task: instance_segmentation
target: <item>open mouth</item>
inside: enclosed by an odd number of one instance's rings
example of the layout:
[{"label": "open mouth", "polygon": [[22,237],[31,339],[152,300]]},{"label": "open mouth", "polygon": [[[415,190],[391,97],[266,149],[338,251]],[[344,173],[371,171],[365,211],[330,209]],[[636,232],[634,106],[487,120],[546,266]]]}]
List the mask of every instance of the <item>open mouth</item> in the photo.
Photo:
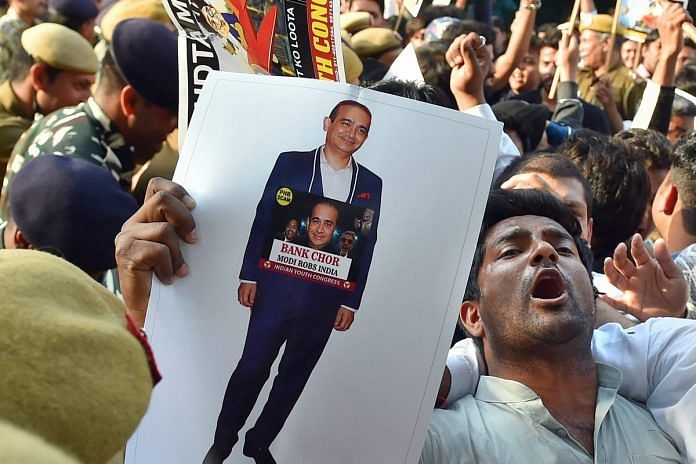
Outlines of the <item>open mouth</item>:
[{"label": "open mouth", "polygon": [[542,300],[556,300],[564,295],[566,291],[565,283],[560,273],[554,269],[545,269],[537,273],[532,286],[531,298]]}]

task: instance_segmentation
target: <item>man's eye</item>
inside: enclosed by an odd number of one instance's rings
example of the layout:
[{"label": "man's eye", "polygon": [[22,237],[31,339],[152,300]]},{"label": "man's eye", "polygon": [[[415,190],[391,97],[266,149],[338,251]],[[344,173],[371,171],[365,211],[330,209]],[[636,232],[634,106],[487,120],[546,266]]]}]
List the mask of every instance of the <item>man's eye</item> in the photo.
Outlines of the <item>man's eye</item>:
[{"label": "man's eye", "polygon": [[568,255],[573,255],[574,253],[572,249],[568,247],[557,247],[556,250],[559,254]]},{"label": "man's eye", "polygon": [[504,251],[500,254],[500,258],[508,258],[513,257],[519,254],[520,250],[513,248],[509,248],[511,249],[502,250]]}]

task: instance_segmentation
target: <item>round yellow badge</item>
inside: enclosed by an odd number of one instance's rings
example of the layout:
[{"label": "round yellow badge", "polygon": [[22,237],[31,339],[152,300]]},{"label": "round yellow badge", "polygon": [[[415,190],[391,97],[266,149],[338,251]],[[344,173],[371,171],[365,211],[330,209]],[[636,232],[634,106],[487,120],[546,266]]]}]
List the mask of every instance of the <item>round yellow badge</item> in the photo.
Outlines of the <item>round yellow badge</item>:
[{"label": "round yellow badge", "polygon": [[284,187],[278,190],[276,194],[276,200],[279,205],[283,206],[287,206],[292,202],[293,196],[292,190],[288,188]]}]

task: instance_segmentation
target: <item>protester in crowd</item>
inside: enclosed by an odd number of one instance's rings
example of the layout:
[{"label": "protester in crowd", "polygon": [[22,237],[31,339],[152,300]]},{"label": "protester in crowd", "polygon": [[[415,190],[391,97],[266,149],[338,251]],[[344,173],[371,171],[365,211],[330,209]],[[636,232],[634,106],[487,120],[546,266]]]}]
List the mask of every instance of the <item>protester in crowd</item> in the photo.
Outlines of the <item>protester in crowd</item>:
[{"label": "protester in crowd", "polygon": [[688,63],[693,63],[696,58],[696,44],[693,40],[689,38],[685,38],[683,46],[679,53],[677,60],[675,72],[678,74]]},{"label": "protester in crowd", "polygon": [[[144,19],[130,19],[120,23],[115,30],[110,52],[102,63],[101,76],[94,96],[83,104],[56,112],[33,125],[15,146],[6,176],[2,204],[6,209],[8,192],[13,177],[28,160],[44,153],[60,154],[82,158],[106,168],[126,189],[130,189],[130,176],[136,164],[146,161],[159,150],[168,134],[176,127],[178,99],[177,41],[175,35],[164,26],[156,22]],[[143,47],[143,42],[154,46]]]},{"label": "protester in crowd", "polygon": [[93,0],[51,0],[49,3],[49,10],[51,14],[51,21],[65,26],[77,32],[85,38],[90,44],[94,44],[95,40],[95,20],[99,12],[97,6]]},{"label": "protester in crowd", "polygon": [[655,30],[648,34],[643,44],[641,51],[641,61],[635,71],[640,77],[646,80],[650,79],[654,72],[660,55],[661,45],[659,31]]},{"label": "protester in crowd", "polygon": [[[594,297],[590,273],[591,254],[580,237],[580,227],[572,215],[553,195],[533,190],[494,191],[489,199],[461,311],[461,322],[478,342],[489,374],[480,378],[475,398],[466,397],[450,406],[449,410],[436,410],[431,420],[420,463],[487,460],[504,461],[513,453],[519,462],[551,460],[562,462],[594,460],[614,462],[630,462],[629,454],[657,455],[672,462],[680,462],[679,454],[670,438],[660,430],[649,412],[619,395],[617,390],[621,384],[621,373],[615,368],[593,362],[591,342],[595,322]],[[523,401],[528,407],[517,407]],[[622,433],[627,427],[632,433]]]},{"label": "protester in crowd", "polygon": [[626,38],[621,45],[620,54],[621,52],[621,60],[624,66],[630,69],[634,68],[634,63],[636,59],[637,52],[639,47],[639,43],[630,39]]},{"label": "protester in crowd", "polygon": [[0,248],[17,249],[37,249],[58,255],[75,265],[100,282],[107,270],[115,268],[115,250],[113,242],[123,223],[139,208],[133,197],[122,189],[107,171],[80,158],[51,155],[44,155],[31,160],[15,177],[10,195],[10,215],[0,228]]},{"label": "protester in crowd", "polygon": [[[16,429],[25,430],[82,463],[106,463],[123,448],[147,409],[153,385],[160,378],[144,337],[125,319],[123,303],[79,269],[62,259],[43,252],[27,250],[2,250],[0,254],[0,319],[0,371],[0,420]],[[42,462],[31,456],[33,450],[25,450],[26,460],[2,460],[2,462]]]},{"label": "protester in crowd", "polygon": [[[580,97],[592,104],[602,107],[607,113],[613,133],[623,129],[623,120],[631,120],[636,112],[645,84],[634,77],[631,71],[622,64],[619,53],[622,29],[618,29],[614,42],[613,54],[609,52],[612,45],[610,36],[612,29],[613,17],[608,15],[595,15],[589,25],[580,24],[580,56],[583,61],[584,69],[580,71],[578,78]],[[606,62],[609,55],[611,55],[611,63]]]},{"label": "protester in crowd", "polygon": [[694,131],[694,119],[696,116],[696,105],[682,96],[675,95],[667,132],[667,137],[671,143],[675,145]]},{"label": "protester in crowd", "polygon": [[0,85],[0,172],[4,177],[7,161],[15,144],[23,132],[30,127],[36,115],[45,115],[64,107],[76,105],[90,97],[98,65],[96,55],[87,41],[77,33],[65,27],[56,24],[44,23],[26,30],[22,35],[20,47],[14,55],[12,62],[9,79]]},{"label": "protester in crowd", "polygon": [[7,13],[0,18],[0,82],[5,81],[9,76],[12,59],[14,54],[20,48],[20,39],[22,32],[26,29],[39,23],[41,19],[47,11],[47,0],[9,0]]},{"label": "protester in crowd", "polygon": [[594,258],[594,269],[598,272],[602,272],[602,264],[605,257],[611,256],[616,245],[629,239],[638,229],[643,217],[650,193],[649,179],[643,158],[627,143],[617,139],[609,139],[579,132],[558,148],[557,150],[579,167],[590,184],[593,196],[593,211],[594,225],[591,245]]},{"label": "protester in crowd", "polygon": [[639,227],[638,232],[644,239],[648,239],[655,231],[655,226],[652,220],[652,204],[658,189],[670,169],[672,152],[672,148],[668,139],[663,135],[656,131],[640,129],[631,129],[618,133],[615,138],[628,142],[644,160],[650,182],[650,195],[643,219]]}]

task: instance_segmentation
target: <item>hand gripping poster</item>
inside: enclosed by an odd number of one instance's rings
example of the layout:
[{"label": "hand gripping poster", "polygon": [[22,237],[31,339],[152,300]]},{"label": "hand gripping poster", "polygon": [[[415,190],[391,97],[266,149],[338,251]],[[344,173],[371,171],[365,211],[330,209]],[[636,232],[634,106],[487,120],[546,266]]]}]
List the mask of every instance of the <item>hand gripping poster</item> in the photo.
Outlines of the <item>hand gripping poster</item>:
[{"label": "hand gripping poster", "polygon": [[338,23],[339,8],[337,0],[162,0],[179,35],[180,102],[179,129],[183,136],[208,73],[215,70],[252,74],[282,75],[345,82],[340,42],[340,29]]},{"label": "hand gripping poster", "polygon": [[[417,463],[420,454],[462,300],[495,163],[502,125],[451,110],[353,86],[306,79],[211,72],[199,99],[174,177],[198,203],[193,213],[199,240],[182,251],[191,273],[168,287],[154,280],[145,327],[164,379],[155,388],[149,410],[127,448],[127,464],[356,463]],[[261,120],[248,117],[260,108],[271,108]]]}]

